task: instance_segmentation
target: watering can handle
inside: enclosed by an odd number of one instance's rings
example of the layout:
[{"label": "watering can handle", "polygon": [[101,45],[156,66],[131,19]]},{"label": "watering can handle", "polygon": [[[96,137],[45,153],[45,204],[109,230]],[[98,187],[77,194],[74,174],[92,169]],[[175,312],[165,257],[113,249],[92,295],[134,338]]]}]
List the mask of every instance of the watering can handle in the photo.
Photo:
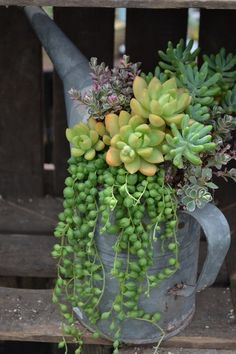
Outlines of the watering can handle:
[{"label": "watering can handle", "polygon": [[200,291],[214,283],[214,282],[222,264],[229,248],[230,244],[230,231],[228,223],[224,215],[215,205],[211,204],[207,204],[203,209],[196,208],[193,212],[188,212],[188,214],[195,218],[202,228],[204,232],[207,239],[208,245],[208,251],[206,259],[194,290],[196,291]]}]

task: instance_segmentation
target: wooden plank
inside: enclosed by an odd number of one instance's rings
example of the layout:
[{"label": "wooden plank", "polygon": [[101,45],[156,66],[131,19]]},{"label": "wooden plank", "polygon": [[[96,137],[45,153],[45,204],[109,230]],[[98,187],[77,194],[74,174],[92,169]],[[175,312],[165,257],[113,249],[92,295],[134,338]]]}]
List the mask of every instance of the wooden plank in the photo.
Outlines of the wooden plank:
[{"label": "wooden plank", "polygon": [[[235,354],[235,350],[225,350],[205,349],[182,349],[184,348],[176,349],[171,348],[163,349],[161,347],[158,351],[158,354]],[[120,350],[120,354],[153,354],[153,348],[137,347],[133,347],[135,348],[125,348]]]},{"label": "wooden plank", "polygon": [[51,253],[53,246],[56,242],[56,238],[52,236],[32,235],[9,235],[0,234],[0,275],[5,276],[34,277],[56,277],[56,262],[52,259]]},{"label": "wooden plank", "polygon": [[236,256],[236,217],[235,219],[236,211],[236,203],[233,204],[223,209],[223,211],[230,225],[231,233],[231,244],[227,257],[227,266],[229,274],[231,292],[232,296],[232,301],[234,306],[235,314],[236,312],[236,264],[235,260]]},{"label": "wooden plank", "polygon": [[[61,319],[56,306],[52,304],[52,290],[28,290],[22,289],[0,288],[0,340],[30,341],[37,342],[49,342],[54,343],[60,341],[62,336],[61,323]],[[84,332],[84,342],[87,344],[109,344],[111,343],[103,339],[94,339],[89,331],[88,331],[81,326],[80,327]],[[69,342],[72,339],[68,338]]]},{"label": "wooden plank", "polygon": [[[84,345],[83,348],[83,354],[112,354],[113,350],[112,351],[112,347],[105,345],[107,346],[95,344],[91,344],[89,345]],[[68,346],[68,354],[74,354],[76,349],[77,349],[76,345],[70,344]],[[60,354],[61,352],[60,350],[59,352],[58,346],[55,344],[53,344],[54,348],[53,352],[50,354]]]},{"label": "wooden plank", "polygon": [[[22,343],[16,342],[3,342],[1,343],[0,344],[0,354],[14,354],[18,353],[29,354],[52,354],[52,344],[48,343],[34,343],[20,342]],[[59,351],[56,353],[59,354]]]},{"label": "wooden plank", "polygon": [[0,50],[0,95],[1,99],[0,124],[0,194],[4,196],[10,196],[33,195],[37,196],[42,195],[43,191],[42,134],[41,75],[42,66],[41,63],[41,47],[32,30],[22,10],[18,8],[4,8],[0,7],[0,29],[1,33]]},{"label": "wooden plank", "polygon": [[[51,253],[53,246],[56,242],[56,238],[52,236],[40,235],[18,234],[0,234],[0,276],[37,277],[43,278],[44,277],[56,277],[56,263],[52,258]],[[226,264],[224,263],[216,279],[214,286],[227,286],[229,282]],[[201,270],[207,254],[207,242],[201,242],[199,256],[199,274]]]},{"label": "wooden plank", "polygon": [[0,198],[0,233],[35,234],[46,234],[48,235],[52,233],[57,223],[57,217],[58,213],[62,210],[62,200],[57,198],[46,197],[44,198],[30,198],[5,200]]},{"label": "wooden plank", "polygon": [[233,308],[229,288],[210,288],[198,294],[197,295],[196,313],[195,314],[192,323],[182,332],[178,336],[173,337],[163,344],[163,346],[179,348],[180,347],[191,348],[214,349],[232,349],[236,350],[236,331],[235,318],[232,312]]},{"label": "wooden plank", "polygon": [[[56,22],[64,32],[88,59],[93,56],[98,57],[98,61],[105,61],[107,65],[113,65],[114,17],[114,9],[96,9],[92,10],[85,8],[72,9],[70,8],[54,8],[54,18]],[[55,166],[55,172],[54,189],[56,195],[61,195],[62,189],[64,184],[64,180],[67,174],[66,170],[67,166],[66,162],[69,155],[69,146],[65,137],[66,121],[66,115],[65,111],[63,87],[58,77],[54,75],[53,121],[54,139],[54,146],[53,159]]]},{"label": "wooden plank", "polygon": [[112,354],[113,351],[111,347],[103,346],[99,345],[95,344],[97,345],[85,345],[83,349],[83,354]]},{"label": "wooden plank", "polygon": [[[0,288],[0,340],[8,340],[48,342],[56,342],[60,339],[61,333],[61,324],[57,309],[51,302],[51,291],[47,290],[28,290],[18,289]],[[232,306],[229,289],[214,288],[210,288],[201,293],[197,294],[197,310],[192,322],[181,334],[166,341],[161,345],[170,348],[182,348],[223,349],[236,350],[236,328],[234,319],[230,318],[231,314]],[[110,342],[102,339],[93,339],[89,332],[85,329],[84,334],[84,341],[88,344],[99,344],[110,345]]]},{"label": "wooden plank", "polygon": [[[234,37],[229,33],[235,33],[236,29],[236,11],[229,10],[225,11],[217,10],[201,10],[200,23],[200,36],[199,40],[202,53],[210,54],[213,53],[217,53],[222,46],[229,52],[236,53],[236,45]],[[219,26],[220,22],[224,24],[223,26]]]},{"label": "wooden plank", "polygon": [[[225,48],[227,52],[231,52],[236,53],[236,45],[234,37],[229,33],[235,33],[236,29],[236,11],[205,10],[201,10],[200,27],[200,45],[203,53],[217,53],[221,47]],[[215,196],[219,206],[225,214],[229,222],[231,229],[232,239],[230,249],[227,256],[227,264],[232,294],[232,298],[235,310],[236,310],[236,265],[235,261],[236,253],[236,230],[235,217],[236,207],[235,203],[236,185],[233,181],[226,182],[222,179],[217,179],[216,183],[221,187],[216,191]],[[231,163],[231,168],[236,167],[235,161]],[[219,26],[219,23],[224,23],[224,26]]]},{"label": "wooden plank", "polygon": [[193,7],[198,8],[221,9],[236,9],[236,0],[171,0],[108,0],[66,0],[68,1],[60,0],[0,0],[0,5],[14,5],[23,6],[28,5],[51,6],[60,6],[64,7],[68,6],[70,7],[74,6],[79,7],[103,7],[112,8],[116,7],[139,8],[182,8]]},{"label": "wooden plank", "polygon": [[173,43],[177,43],[180,38],[186,38],[187,32],[187,10],[184,9],[180,10],[159,10],[137,9],[128,9],[127,12],[126,35],[126,53],[131,56],[131,61],[142,61],[142,70],[145,72],[153,71],[158,62],[158,50],[166,49],[167,43],[170,39]]}]

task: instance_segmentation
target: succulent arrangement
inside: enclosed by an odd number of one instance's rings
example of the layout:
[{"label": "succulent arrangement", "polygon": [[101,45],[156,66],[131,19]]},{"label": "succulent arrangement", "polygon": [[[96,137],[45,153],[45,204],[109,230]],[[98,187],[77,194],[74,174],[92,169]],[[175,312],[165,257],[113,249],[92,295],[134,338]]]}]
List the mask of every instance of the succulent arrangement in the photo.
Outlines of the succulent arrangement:
[{"label": "succulent arrangement", "polygon": [[[147,321],[161,330],[159,324],[161,313],[145,313],[139,305],[140,294],[145,294],[173,275],[179,268],[179,245],[176,235],[179,208],[193,211],[197,208],[202,208],[214,198],[212,194],[217,187],[217,177],[236,180],[236,169],[227,167],[229,162],[236,159],[236,153],[232,144],[232,133],[236,127],[236,56],[226,53],[223,48],[217,55],[203,56],[203,65],[199,67],[196,60],[201,50],[192,51],[192,41],[186,45],[182,39],[176,47],[169,41],[166,52],[159,51],[161,60],[153,73],[140,73],[140,63],[130,63],[126,55],[115,69],[110,69],[93,58],[90,63],[93,81],[92,87],[85,95],[71,88],[72,99],[82,102],[87,108],[90,116],[86,123],[81,122],[66,131],[66,136],[71,145],[71,156],[68,169],[69,175],[65,181],[63,212],[59,214],[59,222],[54,234],[59,240],[52,253],[58,260],[58,276],[52,300],[58,304],[65,322],[64,333],[73,336],[77,345],[76,354],[82,353],[82,333],[77,327],[73,307],[80,307],[95,328],[98,321],[110,321],[110,334],[114,340],[114,354],[119,354],[121,326],[123,321],[129,318]],[[118,236],[113,249],[115,256],[111,274],[119,283],[119,291],[107,312],[101,312],[99,305],[103,296],[105,285],[104,267],[97,248],[98,226],[100,234],[105,233]],[[166,268],[153,276],[148,271],[153,263],[153,243],[162,241],[163,252],[170,252]],[[125,268],[118,256],[125,254],[129,261]],[[59,344],[60,349],[67,346],[64,338]],[[92,334],[96,337],[101,335],[98,329]],[[147,282],[147,289],[142,285]]]}]

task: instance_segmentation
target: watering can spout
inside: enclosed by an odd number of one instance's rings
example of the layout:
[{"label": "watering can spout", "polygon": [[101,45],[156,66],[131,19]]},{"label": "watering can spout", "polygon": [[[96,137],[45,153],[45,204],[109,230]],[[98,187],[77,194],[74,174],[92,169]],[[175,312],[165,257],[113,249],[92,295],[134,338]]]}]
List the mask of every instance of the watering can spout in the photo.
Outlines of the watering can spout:
[{"label": "watering can spout", "polygon": [[82,91],[91,86],[91,82],[89,64],[86,58],[66,36],[49,16],[40,8],[36,6],[26,6],[24,10],[34,30],[53,63],[56,70],[59,76],[63,82],[68,122],[68,125],[71,126],[86,117],[87,112],[83,109],[79,111],[67,92],[72,88]]}]

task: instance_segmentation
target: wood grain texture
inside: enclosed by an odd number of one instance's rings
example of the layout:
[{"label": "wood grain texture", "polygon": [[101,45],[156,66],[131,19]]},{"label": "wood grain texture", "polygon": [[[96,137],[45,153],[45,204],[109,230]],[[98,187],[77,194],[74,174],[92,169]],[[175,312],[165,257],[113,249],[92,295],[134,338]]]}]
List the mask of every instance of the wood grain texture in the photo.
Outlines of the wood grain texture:
[{"label": "wood grain texture", "polygon": [[[109,345],[103,346],[105,345],[92,344],[88,344],[90,345],[84,345],[82,354],[112,354],[113,351],[112,346],[107,346]],[[77,349],[76,345],[70,344],[68,346],[68,354],[74,354],[76,349]],[[54,344],[55,348],[55,352],[54,350],[52,354],[59,354],[62,352],[57,349],[57,345]]]},{"label": "wood grain texture", "polygon": [[56,263],[51,256],[51,252],[56,241],[56,238],[52,236],[34,235],[9,235],[0,234],[0,276],[36,277],[44,278],[56,277]]},{"label": "wood grain texture", "polygon": [[[57,342],[61,336],[61,321],[56,307],[51,302],[51,291],[47,290],[26,290],[18,289],[0,288],[0,340],[8,340],[48,342]],[[217,349],[231,349],[236,350],[236,327],[229,315],[232,308],[229,290],[219,288],[215,289],[211,288],[197,295],[197,310],[192,322],[181,334],[163,343],[162,346],[170,348],[175,347]],[[88,344],[99,344],[110,345],[110,342],[102,339],[93,339],[89,331],[84,330],[84,341]]]},{"label": "wood grain texture", "polygon": [[236,211],[236,203],[233,204],[228,206],[223,209],[224,214],[226,217],[229,223],[231,231],[231,243],[229,251],[227,255],[227,260],[226,258],[230,282],[231,293],[232,297],[232,302],[234,306],[235,314],[236,312],[236,263],[235,259],[236,251],[236,217],[235,219]]},{"label": "wood grain texture", "polygon": [[[75,9],[67,8],[54,8],[54,17],[55,21],[63,31],[88,59],[91,57],[97,57],[100,62],[105,61],[107,65],[113,65],[114,15],[114,10],[103,8],[95,9],[79,8]],[[65,137],[65,130],[67,126],[64,99],[63,87],[61,82],[57,75],[54,75],[54,80],[53,87],[54,91],[53,106],[54,146],[53,159],[55,166],[54,190],[56,195],[61,195],[64,184],[64,180],[67,174],[66,170],[67,166],[66,162],[69,155],[69,145]]]},{"label": "wood grain texture", "polygon": [[[0,340],[30,341],[45,342],[58,342],[61,338],[62,334],[61,325],[61,319],[56,306],[52,304],[52,290],[26,290],[22,289],[0,288]],[[87,344],[111,344],[104,339],[93,339],[90,332],[84,330],[84,342]],[[71,338],[67,338],[70,342]],[[80,326],[83,330],[85,329]]]},{"label": "wood grain texture", "polygon": [[6,8],[0,7],[0,29],[1,33],[0,50],[0,95],[1,99],[0,120],[0,194],[4,196],[20,196],[25,195],[38,196],[43,194],[43,164],[42,159],[43,155],[42,136],[43,138],[42,127],[41,86],[41,47],[32,30],[22,10],[18,8]]},{"label": "wood grain texture", "polygon": [[60,0],[0,0],[0,5],[15,5],[22,6],[29,5],[50,6],[73,7],[71,6],[80,7],[109,7],[113,8],[117,7],[138,8],[159,8],[163,9],[172,8],[184,8],[193,7],[198,8],[221,9],[236,9],[236,0],[157,0],[98,0],[66,0],[68,1]]},{"label": "wood grain texture", "polygon": [[41,234],[48,235],[52,233],[57,223],[57,218],[58,214],[62,209],[62,200],[58,198],[46,197],[44,198],[35,198],[13,199],[0,199],[0,233],[13,234]]},{"label": "wood grain texture", "polygon": [[[227,52],[231,52],[236,53],[236,45],[234,36],[230,34],[235,33],[236,29],[236,10],[232,11],[228,10],[227,11],[213,10],[201,10],[200,23],[200,33],[199,44],[203,53],[208,54],[217,53],[223,46]],[[224,25],[218,25],[222,23]]]},{"label": "wood grain texture", "polygon": [[177,44],[180,38],[186,38],[187,32],[187,10],[184,9],[180,10],[161,10],[139,9],[128,9],[127,12],[126,41],[126,53],[131,57],[131,61],[142,61],[142,70],[145,72],[153,71],[158,62],[158,50],[165,50],[167,46],[167,42],[171,40],[174,44]]},{"label": "wood grain texture", "polygon": [[[235,350],[226,350],[206,349],[191,349],[177,348],[179,349],[171,348],[161,348],[158,350],[158,354],[235,354]],[[120,350],[120,354],[153,354],[153,348],[137,347],[133,347],[135,348],[125,348]]]}]

